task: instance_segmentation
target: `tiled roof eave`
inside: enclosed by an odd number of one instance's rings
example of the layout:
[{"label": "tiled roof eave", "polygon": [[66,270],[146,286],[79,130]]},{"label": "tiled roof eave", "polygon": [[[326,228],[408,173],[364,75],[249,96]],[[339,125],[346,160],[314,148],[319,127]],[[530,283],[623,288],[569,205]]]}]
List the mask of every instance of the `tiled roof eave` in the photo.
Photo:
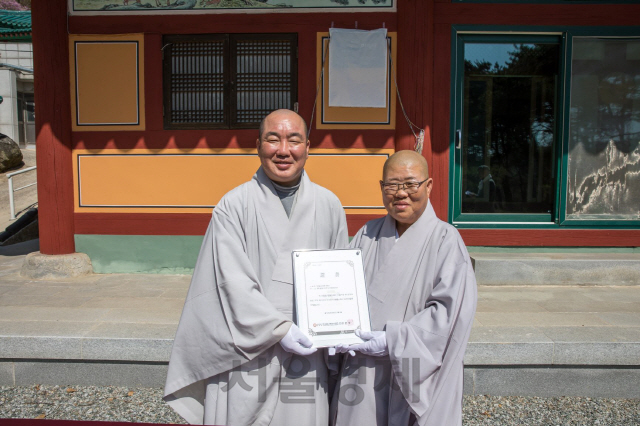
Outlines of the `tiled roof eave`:
[{"label": "tiled roof eave", "polygon": [[31,21],[31,15],[30,11],[0,11],[0,27],[6,27],[15,29],[31,31]]}]

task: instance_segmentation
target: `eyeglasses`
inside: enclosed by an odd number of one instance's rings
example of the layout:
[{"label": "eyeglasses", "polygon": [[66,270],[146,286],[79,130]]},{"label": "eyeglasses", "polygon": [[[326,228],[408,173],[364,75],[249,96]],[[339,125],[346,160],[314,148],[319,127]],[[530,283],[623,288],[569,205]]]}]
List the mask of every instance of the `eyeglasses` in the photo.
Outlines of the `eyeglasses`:
[{"label": "eyeglasses", "polygon": [[420,182],[391,183],[387,183],[380,181],[381,186],[385,194],[395,195],[398,191],[403,190],[408,194],[412,194],[416,193],[421,185],[429,179],[428,178]]}]

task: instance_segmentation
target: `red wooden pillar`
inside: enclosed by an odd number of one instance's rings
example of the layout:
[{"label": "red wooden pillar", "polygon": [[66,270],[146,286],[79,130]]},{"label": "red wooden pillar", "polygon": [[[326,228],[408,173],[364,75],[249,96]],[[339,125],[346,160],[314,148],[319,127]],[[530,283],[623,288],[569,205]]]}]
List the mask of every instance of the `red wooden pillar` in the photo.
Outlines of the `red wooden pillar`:
[{"label": "red wooden pillar", "polygon": [[37,168],[40,251],[44,254],[66,254],[75,252],[73,213],[73,179],[72,175],[69,55],[67,25],[67,0],[34,0],[32,4],[32,30],[34,61],[34,79],[36,126]]}]

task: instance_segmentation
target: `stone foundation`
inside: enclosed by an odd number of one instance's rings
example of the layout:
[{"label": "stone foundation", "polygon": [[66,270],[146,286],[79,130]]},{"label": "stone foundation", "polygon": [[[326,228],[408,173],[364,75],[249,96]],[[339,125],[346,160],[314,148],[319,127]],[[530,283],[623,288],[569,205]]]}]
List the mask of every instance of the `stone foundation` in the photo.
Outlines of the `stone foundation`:
[{"label": "stone foundation", "polygon": [[20,275],[31,279],[54,280],[59,280],[87,275],[93,273],[90,257],[83,253],[76,253],[61,255],[47,255],[36,252],[27,255],[23,264]]}]

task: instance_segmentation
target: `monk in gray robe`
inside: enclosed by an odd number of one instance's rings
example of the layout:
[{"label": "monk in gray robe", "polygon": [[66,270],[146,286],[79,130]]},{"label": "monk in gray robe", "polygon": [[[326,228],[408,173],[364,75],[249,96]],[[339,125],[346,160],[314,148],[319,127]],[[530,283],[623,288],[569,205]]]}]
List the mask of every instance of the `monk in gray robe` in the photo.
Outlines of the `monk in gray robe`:
[{"label": "monk in gray robe", "polygon": [[433,181],[429,178],[427,164],[422,156],[412,151],[400,151],[390,157],[384,165],[381,189],[387,216],[367,223],[352,240],[351,246],[363,249],[372,333],[359,333],[364,343],[349,346],[339,345],[335,350],[345,354],[339,387],[332,404],[332,423],[339,425],[416,425],[445,426],[462,424],[463,359],[475,312],[477,296],[475,277],[467,250],[457,230],[452,226],[438,219],[429,201]]},{"label": "monk in gray robe", "polygon": [[306,125],[300,116],[289,110],[278,110],[267,116],[261,125],[257,148],[262,165],[250,181],[232,190],[223,197],[215,208],[200,251],[174,342],[165,389],[165,401],[191,424],[244,425],[328,425],[328,369],[324,351],[318,351],[293,323],[294,304],[291,251],[297,249],[320,249],[343,248],[348,242],[345,213],[337,197],[329,191],[311,182],[303,169],[309,150]]}]

